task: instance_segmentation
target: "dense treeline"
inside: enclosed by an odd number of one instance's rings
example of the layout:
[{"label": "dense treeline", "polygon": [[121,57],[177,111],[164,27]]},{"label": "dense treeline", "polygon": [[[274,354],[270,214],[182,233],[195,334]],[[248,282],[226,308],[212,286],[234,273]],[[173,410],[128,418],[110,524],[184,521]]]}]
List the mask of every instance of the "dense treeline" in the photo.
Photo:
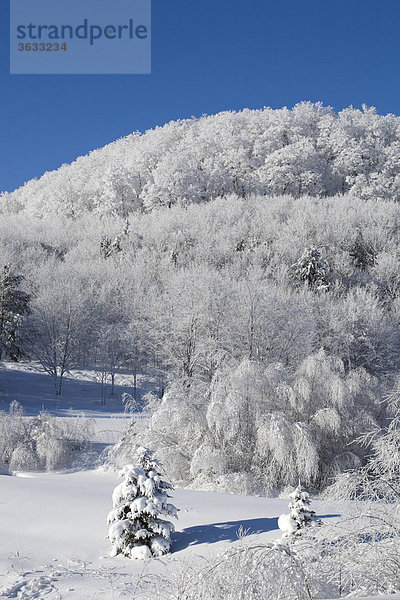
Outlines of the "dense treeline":
[{"label": "dense treeline", "polygon": [[302,102],[293,108],[252,110],[225,112],[213,116],[173,122],[140,135],[135,133],[62,167],[57,171],[47,173],[38,180],[33,180],[15,192],[4,195],[2,204],[10,211],[26,210],[31,215],[45,216],[50,212],[71,216],[78,216],[88,211],[100,214],[125,216],[133,210],[151,210],[159,206],[185,205],[207,201],[233,193],[245,197],[252,193],[265,195],[326,196],[349,192],[362,199],[398,200],[400,196],[400,119],[393,115],[379,116],[373,108],[364,107],[362,111],[349,108],[337,113],[319,103]]},{"label": "dense treeline", "polygon": [[400,207],[396,202],[363,200],[347,195],[325,199],[253,196],[242,198],[233,195],[204,204],[160,209],[149,214],[133,213],[128,220],[87,215],[73,219],[35,218],[23,214],[3,216],[0,227],[2,261],[26,278],[17,284],[32,298],[18,334],[25,354],[39,361],[53,378],[57,393],[61,393],[62,375],[75,366],[95,365],[110,377],[121,367],[159,375],[160,387],[154,392],[160,397],[148,431],[140,436],[157,450],[173,480],[196,479],[196,484],[251,491],[291,484],[299,474],[308,485],[322,486],[338,471],[361,463],[365,455],[357,444],[347,445],[361,433],[384,422],[385,408],[381,401],[399,367],[400,332],[399,327],[400,272],[398,268]]}]

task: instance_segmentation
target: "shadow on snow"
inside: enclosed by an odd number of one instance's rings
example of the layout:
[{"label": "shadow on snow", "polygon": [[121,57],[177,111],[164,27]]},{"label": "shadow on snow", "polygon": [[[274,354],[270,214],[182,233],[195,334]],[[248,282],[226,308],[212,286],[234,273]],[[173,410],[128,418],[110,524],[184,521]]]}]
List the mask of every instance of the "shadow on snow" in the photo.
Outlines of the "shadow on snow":
[{"label": "shadow on snow", "polygon": [[249,535],[263,533],[278,529],[278,517],[271,518],[261,518],[238,521],[234,521],[200,525],[187,528],[180,532],[176,532],[171,536],[173,544],[174,552],[182,550],[190,546],[199,544],[212,543],[223,541],[228,541],[232,542],[237,540],[239,535],[239,531],[243,530]]},{"label": "shadow on snow", "polygon": [[[190,546],[201,544],[209,544],[224,541],[233,542],[238,540],[240,531],[244,532],[248,535],[264,533],[278,529],[278,517],[260,518],[246,520],[225,522],[199,525],[187,528],[181,531],[174,532],[171,536],[174,552],[182,550]],[[342,515],[336,514],[319,515],[317,518],[323,519],[340,517]]]},{"label": "shadow on snow", "polygon": [[[52,378],[47,374],[33,368],[28,371],[13,369],[5,369],[0,371],[0,411],[7,411],[10,403],[15,399],[22,405],[27,416],[35,416],[43,409],[54,415],[61,416],[69,416],[69,411],[92,411],[105,416],[109,413],[125,413],[121,397],[123,392],[133,393],[132,387],[128,385],[115,384],[115,392],[113,397],[110,396],[111,385],[107,384],[107,396],[105,406],[101,401],[101,386],[99,382],[66,375],[63,380],[63,390],[61,396],[55,396]],[[146,391],[138,387],[137,391],[140,407],[140,398]]]}]

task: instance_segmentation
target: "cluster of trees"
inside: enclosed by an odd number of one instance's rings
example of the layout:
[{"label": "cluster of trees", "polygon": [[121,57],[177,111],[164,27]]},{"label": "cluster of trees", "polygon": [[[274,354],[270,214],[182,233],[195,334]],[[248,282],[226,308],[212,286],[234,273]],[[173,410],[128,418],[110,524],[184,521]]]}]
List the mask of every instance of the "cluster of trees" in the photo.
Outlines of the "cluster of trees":
[{"label": "cluster of trees", "polygon": [[399,593],[400,564],[398,559],[400,547],[399,512],[400,420],[400,382],[397,377],[393,391],[387,399],[387,409],[392,418],[384,429],[378,429],[363,437],[369,455],[364,466],[337,477],[333,486],[326,491],[326,496],[344,500],[353,499],[352,508],[347,504],[348,515],[330,523],[324,520],[321,528],[310,508],[309,495],[299,486],[290,495],[290,514],[280,516],[278,523],[284,534],[281,540],[272,544],[245,538],[205,563],[200,563],[184,569],[175,586],[184,600],[207,599],[216,595],[223,600],[273,598],[290,600],[322,598],[367,597]]},{"label": "cluster of trees", "polygon": [[174,481],[193,481],[193,487],[247,493],[269,493],[286,486],[294,485],[300,472],[303,481],[314,489],[325,487],[339,472],[362,465],[366,451],[356,440],[365,431],[378,426],[386,414],[380,398],[378,381],[361,368],[346,371],[341,360],[327,355],[323,349],[305,358],[293,373],[280,363],[266,364],[258,360],[244,359],[239,365],[226,361],[216,372],[210,385],[203,382],[187,388],[186,381],[171,384],[151,416],[146,430],[141,422],[138,427],[128,427],[122,442],[109,457],[116,462],[128,459],[127,448],[138,440],[144,440],[157,450],[169,476]]},{"label": "cluster of trees", "polygon": [[[119,368],[150,374],[160,382],[155,392],[159,397],[168,388],[145,443],[159,450],[171,480],[206,478],[214,482],[218,467],[196,470],[197,452],[207,452],[210,461],[216,460],[230,487],[232,478],[240,489],[252,489],[256,483],[249,476],[261,461],[267,465],[262,482],[266,489],[295,483],[299,474],[308,485],[324,486],[333,473],[364,460],[362,448],[347,444],[386,417],[380,400],[399,368],[400,347],[399,314],[400,273],[398,269],[400,206],[393,202],[362,201],[349,195],[334,198],[230,197],[184,208],[176,207],[133,216],[128,224],[120,218],[30,219],[29,229],[22,215],[7,215],[0,224],[1,255],[16,277],[14,287],[27,301],[22,312],[18,302],[11,305],[18,318],[18,338],[25,355],[38,361],[53,379],[56,393],[61,393],[63,374],[76,367],[96,366],[103,382],[112,381]],[[241,431],[231,430],[239,410],[243,416]],[[285,430],[281,451],[273,446]],[[280,469],[287,456],[290,469]]]},{"label": "cluster of trees", "polygon": [[318,103],[302,102],[293,108],[249,110],[238,112],[223,112],[214,116],[172,122],[143,134],[135,133],[62,167],[58,171],[46,173],[40,180],[33,180],[12,194],[3,194],[3,205],[12,211],[26,211],[31,215],[43,216],[51,212],[75,217],[88,211],[125,216],[136,210],[151,210],[157,207],[200,203],[233,193],[246,198],[250,193],[276,195],[287,194],[297,198],[303,195],[326,196],[349,192],[363,199],[400,199],[400,139],[399,118],[393,115],[379,116],[373,108],[354,109],[348,108],[336,114],[333,109]]},{"label": "cluster of trees", "polygon": [[[393,417],[387,427],[364,437],[364,444],[368,449],[369,455],[365,465],[338,476],[328,493],[330,497],[353,500],[352,506],[346,505],[346,515],[331,515],[339,518],[325,521],[318,518],[310,506],[310,496],[300,483],[289,495],[289,513],[279,516],[278,526],[282,533],[282,537],[270,543],[248,537],[240,527],[237,542],[210,559],[191,560],[189,564],[183,562],[179,573],[162,579],[147,580],[143,595],[150,598],[162,594],[164,598],[207,599],[215,596],[228,600],[243,598],[256,600],[273,597],[288,600],[323,598],[355,597],[395,593],[399,591],[399,562],[400,532],[398,524],[400,440],[399,417],[400,382],[398,377],[393,392],[387,400],[388,413]],[[126,465],[119,474],[125,480],[115,488],[113,495],[113,508],[108,517],[109,537],[112,547],[111,556],[121,554],[130,558],[146,559],[167,553],[170,549],[170,536],[173,526],[165,517],[176,516],[177,510],[168,501],[171,485],[161,479],[159,463],[148,449],[139,446],[133,454],[134,464]]]}]

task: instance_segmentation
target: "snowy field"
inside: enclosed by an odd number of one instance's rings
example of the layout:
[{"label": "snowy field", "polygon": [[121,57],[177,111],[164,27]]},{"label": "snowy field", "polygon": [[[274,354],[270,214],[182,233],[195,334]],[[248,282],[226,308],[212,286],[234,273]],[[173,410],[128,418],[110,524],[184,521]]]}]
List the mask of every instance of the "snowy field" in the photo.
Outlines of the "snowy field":
[{"label": "snowy field", "polygon": [[[24,473],[1,477],[0,598],[13,598],[24,600],[36,598],[77,600],[101,598],[112,600],[119,598],[135,598],[137,580],[144,568],[146,577],[170,575],[174,570],[178,573],[200,556],[208,559],[231,544],[239,544],[238,536],[241,527],[247,531],[247,541],[268,542],[280,537],[277,522],[278,516],[287,510],[287,500],[250,497],[175,489],[172,500],[180,510],[173,539],[172,553],[161,560],[153,559],[146,563],[121,557],[109,558],[110,545],[107,539],[106,517],[111,507],[111,493],[117,482],[115,474],[98,470],[67,474],[51,473],[30,474]],[[325,524],[340,516],[340,506],[316,501],[312,504]]]},{"label": "snowy field", "polygon": [[[237,538],[244,530],[248,541],[270,542],[280,537],[277,521],[280,514],[287,512],[288,499],[273,499],[175,489],[172,500],[180,512],[172,542],[172,553],[162,559],[152,559],[147,562],[130,560],[120,556],[111,558],[105,518],[111,509],[111,493],[118,482],[115,473],[94,469],[68,473],[36,473],[18,472],[0,475],[0,598],[27,600],[35,598],[51,600],[62,599],[74,600],[99,599],[109,600],[141,598],[142,585],[162,595],[162,581],[187,569],[198,561],[211,558],[217,553],[233,544],[243,543]],[[71,417],[83,412],[96,421],[98,439],[117,438],[127,420],[120,397],[122,391],[130,391],[119,377],[115,398],[101,406],[99,388],[92,372],[81,372],[66,380],[63,397],[57,399],[53,396],[51,379],[32,366],[7,364],[0,372],[0,409],[5,411],[12,400],[20,402],[28,415],[34,415],[43,408],[59,416]],[[313,501],[313,507],[325,524],[341,517],[342,505]],[[148,381],[141,391],[150,389]]]},{"label": "snowy field", "polygon": [[[143,563],[118,556],[114,558],[107,557],[111,546],[107,539],[106,517],[111,508],[111,493],[117,482],[115,474],[98,470],[65,474],[39,474],[17,473],[13,476],[2,476],[0,499],[1,508],[0,565],[2,576],[0,597],[10,598],[59,597],[77,600],[96,597],[111,598],[111,581],[114,588],[114,597],[131,597],[137,577],[143,568]],[[270,499],[184,490],[174,490],[173,502],[180,510],[173,541],[172,554],[160,560],[152,559],[147,567],[147,573],[159,573],[180,567],[180,561],[190,561],[198,554],[207,558],[232,543],[237,543],[240,527],[248,531],[248,538],[264,542],[272,541],[280,537],[277,522],[278,516],[287,510],[287,499]],[[334,519],[338,514],[336,507],[314,502],[314,506],[324,520]]]}]

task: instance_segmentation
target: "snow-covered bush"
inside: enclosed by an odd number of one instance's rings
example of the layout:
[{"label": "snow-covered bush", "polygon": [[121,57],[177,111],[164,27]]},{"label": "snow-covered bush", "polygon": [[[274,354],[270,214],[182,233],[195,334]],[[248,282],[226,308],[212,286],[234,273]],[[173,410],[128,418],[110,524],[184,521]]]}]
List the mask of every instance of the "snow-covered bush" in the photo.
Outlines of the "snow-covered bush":
[{"label": "snow-covered bush", "polygon": [[400,517],[400,378],[397,378],[392,392],[386,400],[387,425],[382,428],[377,428],[371,433],[364,435],[360,441],[367,447],[368,457],[365,465],[357,469],[350,470],[337,476],[335,481],[325,492],[325,497],[343,500],[352,500],[350,515],[332,530],[325,543],[326,565],[325,572],[334,573],[343,590],[359,596],[396,593],[400,592],[400,529],[399,525]]},{"label": "snow-covered bush", "polygon": [[8,413],[0,417],[0,463],[7,465],[10,470],[50,470],[70,468],[78,465],[85,461],[90,454],[93,435],[93,424],[90,420],[83,417],[55,417],[45,412],[41,412],[37,417],[28,417],[24,416],[22,407],[14,400],[10,406]]},{"label": "snow-covered bush", "polygon": [[175,583],[175,596],[187,600],[209,600],[214,597],[220,600],[299,600],[328,597],[335,588],[319,578],[317,572],[309,567],[306,561],[289,547],[278,543],[250,543],[244,538],[205,563],[193,563],[189,566],[183,565],[181,574]]},{"label": "snow-covered bush", "polygon": [[283,533],[283,537],[289,540],[301,535],[306,528],[318,525],[321,523],[319,520],[315,519],[315,512],[309,509],[310,501],[308,492],[299,484],[295,490],[289,494],[290,501],[289,506],[290,511],[289,514],[284,514],[279,517],[278,522],[278,527]]},{"label": "snow-covered bush", "polygon": [[[382,511],[389,507],[389,512],[393,513],[393,507],[397,507],[400,500],[400,376],[398,376],[394,384],[393,389],[386,399],[386,425],[380,428],[376,426],[373,431],[363,435],[359,440],[367,449],[368,457],[365,465],[357,469],[350,470],[345,473],[338,475],[333,485],[328,488],[326,493],[336,498],[346,500],[351,499],[367,503],[372,501],[381,504]],[[359,507],[364,505],[360,502]]]},{"label": "snow-covered bush", "polygon": [[171,522],[162,518],[166,516],[177,517],[177,510],[172,504],[168,503],[168,490],[172,489],[171,485],[161,479],[158,462],[147,448],[139,447],[136,452],[136,466],[126,465],[120,472],[120,477],[124,477],[124,481],[116,487],[113,493],[113,509],[109,514],[107,520],[109,528],[109,538],[112,545],[112,556],[122,554],[130,558],[144,559],[169,553],[171,543],[170,534],[175,529]]}]

